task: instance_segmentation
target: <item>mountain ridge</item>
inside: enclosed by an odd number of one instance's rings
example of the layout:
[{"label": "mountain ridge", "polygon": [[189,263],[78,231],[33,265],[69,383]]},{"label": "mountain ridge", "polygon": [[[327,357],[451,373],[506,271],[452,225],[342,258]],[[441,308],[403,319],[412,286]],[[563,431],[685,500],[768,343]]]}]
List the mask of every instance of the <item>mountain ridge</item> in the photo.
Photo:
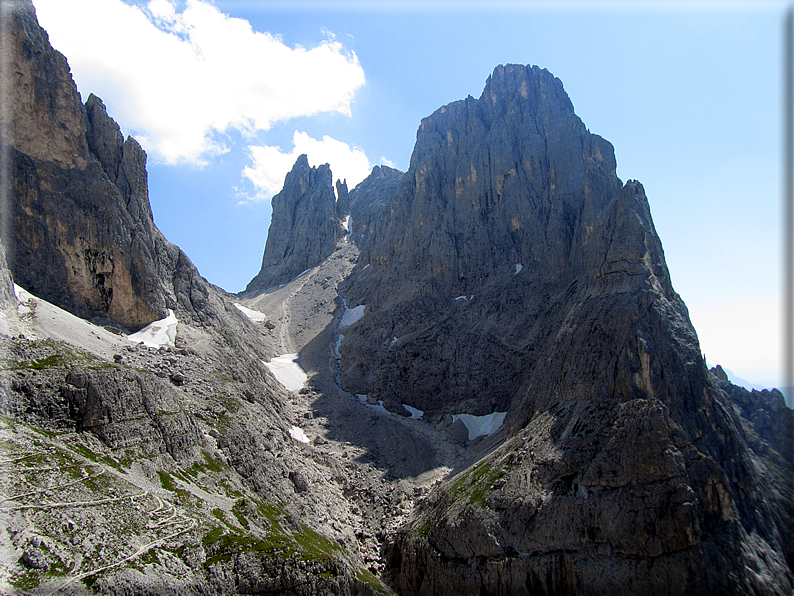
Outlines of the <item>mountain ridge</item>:
[{"label": "mountain ridge", "polygon": [[[4,363],[0,370],[0,421],[10,498],[3,503],[0,534],[12,554],[2,560],[4,591],[78,589],[107,593],[398,593],[693,594],[777,594],[792,590],[792,462],[780,451],[790,447],[794,419],[777,392],[745,393],[706,368],[686,307],[673,288],[643,186],[617,179],[612,145],[586,130],[558,79],[536,66],[497,66],[480,96],[444,106],[422,121],[408,173],[381,166],[350,192],[324,165],[312,169],[302,155],[277,198],[260,276],[244,295],[232,296],[204,281],[185,255],[155,228],[146,187],[145,153],[119,130],[97,97],[81,103],[64,58],[49,48],[29,0],[3,8],[4,64],[20,69],[22,85],[11,88],[15,116],[2,121],[3,143],[10,147],[15,226],[4,232],[12,262],[0,269]],[[284,388],[269,366],[287,360],[309,378],[298,392]],[[125,333],[144,325],[173,325],[173,335],[148,348]],[[49,299],[108,328],[58,312]],[[488,416],[485,435],[469,432],[477,416]],[[53,327],[66,321],[73,336],[58,341]],[[46,294],[15,291],[12,279]],[[109,212],[121,214],[112,226],[103,221]]]}]

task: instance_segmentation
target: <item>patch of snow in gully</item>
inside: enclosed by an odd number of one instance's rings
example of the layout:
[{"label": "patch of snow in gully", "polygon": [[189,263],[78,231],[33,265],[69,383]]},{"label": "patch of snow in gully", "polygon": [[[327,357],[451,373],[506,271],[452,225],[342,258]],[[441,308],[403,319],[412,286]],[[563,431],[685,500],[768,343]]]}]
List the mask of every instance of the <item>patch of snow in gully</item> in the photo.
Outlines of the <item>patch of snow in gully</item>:
[{"label": "patch of snow in gully", "polygon": [[343,226],[347,233],[344,238],[344,242],[349,242],[350,237],[352,232],[352,223],[351,216],[352,215],[348,214],[343,222]]},{"label": "patch of snow in gully", "polygon": [[169,309],[169,315],[165,318],[151,323],[139,331],[126,337],[131,341],[137,343],[142,342],[148,347],[156,348],[163,347],[174,347],[174,343],[178,321],[173,311]]},{"label": "patch of snow in gully", "polygon": [[415,408],[406,404],[402,404],[402,405],[407,411],[411,413],[411,418],[414,419],[421,419],[423,415],[423,411]]},{"label": "patch of snow in gully", "polygon": [[238,303],[234,303],[235,308],[236,307],[251,320],[255,322],[263,322],[268,318],[265,314],[255,310],[247,308]]},{"label": "patch of snow in gully", "polygon": [[13,288],[15,296],[19,302],[25,303],[34,297],[23,288],[14,283]]},{"label": "patch of snow in gully", "polygon": [[354,324],[364,316],[365,312],[365,305],[359,305],[350,310],[345,303],[345,310],[339,325],[340,329]]},{"label": "patch of snow in gully", "polygon": [[306,443],[306,444],[310,443],[310,440],[305,433],[301,427],[295,426],[291,426],[288,431],[290,435],[293,439],[302,443]]},{"label": "patch of snow in gully", "polygon": [[468,439],[471,440],[483,435],[487,436],[492,434],[500,428],[504,421],[507,412],[494,412],[488,415],[480,416],[465,414],[453,415],[453,423],[460,419],[468,429]]},{"label": "patch of snow in gully", "polygon": [[379,400],[377,405],[369,403],[367,395],[363,394],[357,394],[359,401],[363,404],[369,407],[381,412],[385,414],[392,414],[382,405],[384,400]]},{"label": "patch of snow in gully", "polygon": [[521,270],[522,270],[523,266],[522,264],[515,264],[515,270],[514,275],[518,274]]},{"label": "patch of snow in gully", "polygon": [[265,364],[281,384],[289,391],[297,391],[302,388],[307,379],[307,375],[299,363],[299,354],[285,354],[280,356],[275,357]]}]

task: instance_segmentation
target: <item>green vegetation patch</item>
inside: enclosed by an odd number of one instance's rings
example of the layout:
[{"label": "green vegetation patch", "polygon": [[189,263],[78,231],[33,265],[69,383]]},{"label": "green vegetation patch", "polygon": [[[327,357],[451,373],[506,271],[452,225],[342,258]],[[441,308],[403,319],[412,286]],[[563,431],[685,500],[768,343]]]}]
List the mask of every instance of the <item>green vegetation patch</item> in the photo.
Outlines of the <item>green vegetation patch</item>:
[{"label": "green vegetation patch", "polygon": [[473,505],[481,507],[485,507],[485,495],[489,492],[495,481],[502,477],[505,473],[501,470],[495,470],[491,463],[483,461],[475,468],[470,471],[462,473],[455,481],[450,489],[450,493],[456,500],[465,497],[467,494],[469,502]]},{"label": "green vegetation patch", "polygon": [[90,461],[97,463],[102,463],[119,471],[123,471],[122,466],[118,461],[111,457],[106,455],[98,455],[84,445],[78,443],[70,447],[72,450]]},{"label": "green vegetation patch", "polygon": [[296,541],[310,558],[315,559],[331,558],[335,554],[341,552],[341,547],[331,540],[308,527],[302,524],[302,531],[294,537]]},{"label": "green vegetation patch", "polygon": [[246,516],[246,503],[245,499],[240,499],[233,505],[232,512],[237,519],[239,524],[246,529],[249,529],[249,522]]},{"label": "green vegetation patch", "polygon": [[302,524],[300,532],[291,533],[285,530],[279,522],[284,520],[284,512],[280,508],[256,499],[250,499],[256,507],[255,511],[270,522],[266,535],[262,537],[257,537],[247,532],[250,528],[250,522],[248,518],[249,504],[245,499],[239,499],[231,510],[244,530],[230,524],[223,510],[215,508],[211,514],[224,525],[214,526],[204,537],[202,541],[209,555],[205,564],[209,566],[220,561],[227,561],[244,552],[254,551],[281,558],[294,558],[306,561],[335,560],[337,555],[343,554],[341,547],[323,535]]},{"label": "green vegetation patch", "polygon": [[9,360],[0,361],[0,368],[7,370],[42,370],[50,368],[63,367],[69,365],[74,365],[92,369],[114,367],[115,365],[86,352],[76,350],[64,342],[48,339],[40,341],[30,341],[26,345],[30,350],[49,354],[30,360]]},{"label": "green vegetation patch", "polygon": [[164,489],[168,491],[173,492],[177,490],[177,487],[173,479],[169,473],[159,470],[157,473],[160,479],[161,484]]},{"label": "green vegetation patch", "polygon": [[41,572],[33,570],[27,570],[23,572],[12,574],[9,580],[9,583],[16,588],[22,590],[31,590],[39,587]]},{"label": "green vegetation patch", "polygon": [[368,584],[377,592],[383,594],[392,594],[392,591],[385,587],[382,583],[372,572],[365,568],[359,568],[356,574],[356,579]]},{"label": "green vegetation patch", "polygon": [[218,474],[224,471],[227,467],[223,462],[215,458],[205,450],[202,450],[202,456],[204,460],[204,463],[198,462],[193,463],[192,466],[184,471],[184,473],[196,479],[199,473],[210,473],[210,472]]},{"label": "green vegetation patch", "polygon": [[[465,499],[468,495],[468,503],[480,507],[485,507],[485,497],[492,488],[495,482],[508,474],[510,469],[518,465],[510,462],[508,456],[516,449],[521,441],[521,437],[515,437],[501,445],[498,450],[469,469],[458,475],[454,480],[449,492],[450,496],[455,500]],[[418,531],[422,531],[425,526],[421,526]],[[425,531],[429,532],[429,528]]]}]

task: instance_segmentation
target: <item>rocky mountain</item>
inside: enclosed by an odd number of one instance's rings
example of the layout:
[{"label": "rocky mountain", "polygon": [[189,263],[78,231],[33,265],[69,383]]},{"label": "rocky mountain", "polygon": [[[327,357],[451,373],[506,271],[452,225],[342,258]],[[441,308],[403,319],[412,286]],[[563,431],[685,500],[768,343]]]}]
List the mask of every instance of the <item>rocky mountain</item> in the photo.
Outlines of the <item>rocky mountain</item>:
[{"label": "rocky mountain", "polygon": [[83,318],[95,318],[134,331],[166,315],[171,308],[183,318],[204,319],[209,290],[186,255],[166,240],[155,226],[148,198],[146,154],[134,138],[124,137],[99,98],[91,95],[83,106],[65,58],[50,46],[46,33],[38,26],[32,6],[27,2],[15,2],[4,8],[3,33],[8,42],[4,47],[2,70],[14,81],[4,89],[4,105],[14,106],[14,110],[3,110],[1,125],[7,153],[9,184],[15,198],[2,235],[15,281],[33,293]]},{"label": "rocky mountain", "polygon": [[405,416],[411,407],[451,436],[476,445],[477,441],[455,418],[504,416],[501,440],[483,446],[487,456],[438,488],[419,504],[414,520],[393,537],[386,550],[394,584],[401,593],[515,593],[529,586],[547,593],[674,593],[784,591],[790,588],[787,483],[773,490],[745,437],[741,415],[707,370],[685,306],[673,288],[642,184],[619,181],[612,145],[584,128],[558,79],[540,68],[510,65],[496,68],[481,96],[444,106],[421,123],[409,171],[379,193],[364,234],[352,236],[362,249],[357,266],[339,289],[348,309],[363,308],[364,315],[342,333],[338,345],[341,387]]},{"label": "rocky mountain", "polygon": [[350,215],[349,232],[359,244],[365,244],[365,238],[369,238],[375,225],[380,219],[382,210],[388,207],[396,187],[404,173],[384,165],[379,165],[374,167],[369,176],[347,194],[346,186],[338,201],[340,214]]},{"label": "rocky mountain", "polygon": [[329,166],[311,167],[302,155],[276,198],[261,270],[241,296],[232,296],[204,281],[186,256],[158,232],[149,206],[144,153],[134,139],[124,137],[98,97],[81,100],[63,57],[51,48],[28,0],[3,5],[2,73],[17,73],[3,89],[2,138],[9,175],[9,214],[2,237],[9,265],[0,257],[0,326],[3,360],[0,370],[0,483],[1,591],[11,593],[196,594],[294,593],[299,594],[786,594],[794,583],[794,489],[791,459],[794,417],[778,392],[747,392],[730,384],[718,368],[707,370],[684,303],[674,290],[643,186],[618,180],[613,146],[584,127],[558,78],[534,66],[497,66],[480,97],[451,103],[422,121],[408,173],[381,166],[353,190],[333,179]]},{"label": "rocky mountain", "polygon": [[340,349],[343,387],[381,399],[396,412],[405,403],[432,416],[506,412],[507,441],[473,467],[462,472],[420,505],[415,520],[391,542],[389,563],[402,593],[471,593],[484,586],[487,593],[513,593],[529,586],[544,593],[747,593],[757,589],[771,593],[791,589],[783,493],[771,498],[763,468],[755,464],[731,401],[708,374],[685,306],[673,289],[642,184],[617,180],[612,146],[587,130],[576,116],[559,80],[539,68],[509,65],[495,69],[481,96],[446,106],[422,122],[410,168],[363,250],[357,268],[343,289],[349,304],[366,304],[367,313],[346,335]]},{"label": "rocky mountain", "polygon": [[247,286],[244,295],[250,295],[289,281],[302,272],[319,264],[334,252],[337,242],[344,234],[337,212],[336,197],[333,191],[330,168],[327,164],[317,167],[309,167],[307,155],[301,155],[286,177],[283,190],[272,198],[272,222],[268,232],[261,270]]}]

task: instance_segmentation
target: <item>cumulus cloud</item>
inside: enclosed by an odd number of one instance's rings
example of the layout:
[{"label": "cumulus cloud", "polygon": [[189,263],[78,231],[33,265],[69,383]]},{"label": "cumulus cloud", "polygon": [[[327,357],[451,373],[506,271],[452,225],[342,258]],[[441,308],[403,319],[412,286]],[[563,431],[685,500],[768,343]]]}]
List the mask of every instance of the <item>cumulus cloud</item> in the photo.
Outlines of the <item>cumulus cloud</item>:
[{"label": "cumulus cloud", "polygon": [[188,0],[180,13],[173,0],[152,0],[142,7],[115,0],[34,0],[40,23],[48,32],[54,46],[68,57],[74,75],[83,93],[90,91],[100,95],[127,132],[134,134],[155,159],[169,163],[185,162],[202,163],[210,156],[227,151],[223,133],[234,128],[249,136],[267,129],[276,121],[328,111],[349,114],[354,91],[365,82],[364,73],[354,53],[348,52],[331,36],[314,48],[290,48],[272,34],[254,31],[248,21],[227,16],[210,3],[199,0]]},{"label": "cumulus cloud", "polygon": [[296,131],[293,136],[293,149],[285,153],[277,146],[250,146],[248,150],[254,165],[245,167],[243,174],[260,191],[254,199],[262,200],[270,198],[282,189],[285,177],[301,154],[306,154],[310,165],[317,166],[327,163],[330,165],[334,180],[346,180],[350,190],[370,174],[371,166],[364,151],[326,135],[320,140],[314,139],[306,133]]}]

